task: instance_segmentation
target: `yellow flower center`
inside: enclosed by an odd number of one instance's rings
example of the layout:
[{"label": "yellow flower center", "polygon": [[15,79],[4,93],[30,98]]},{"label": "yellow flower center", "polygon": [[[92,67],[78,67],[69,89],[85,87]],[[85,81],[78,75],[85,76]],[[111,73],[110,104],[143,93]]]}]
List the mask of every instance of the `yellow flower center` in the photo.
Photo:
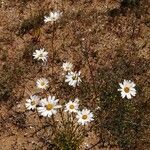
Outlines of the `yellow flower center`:
[{"label": "yellow flower center", "polygon": [[46,84],[43,82],[41,82],[41,86],[44,86]]},{"label": "yellow flower center", "polygon": [[85,120],[89,117],[87,115],[83,115],[82,118],[84,120]]},{"label": "yellow flower center", "polygon": [[31,104],[32,106],[36,104],[35,101],[32,101]]},{"label": "yellow flower center", "polygon": [[70,105],[70,109],[74,109],[74,105]]},{"label": "yellow flower center", "polygon": [[73,76],[72,78],[73,80],[77,80],[77,76]]},{"label": "yellow flower center", "polygon": [[43,57],[43,54],[40,54],[39,57]]},{"label": "yellow flower center", "polygon": [[71,68],[68,66],[65,68],[68,70]]},{"label": "yellow flower center", "polygon": [[125,87],[124,90],[126,93],[129,93],[130,90],[129,87]]},{"label": "yellow flower center", "polygon": [[46,105],[46,109],[48,110],[52,110],[54,106],[52,105],[54,104],[50,104],[50,103]]}]

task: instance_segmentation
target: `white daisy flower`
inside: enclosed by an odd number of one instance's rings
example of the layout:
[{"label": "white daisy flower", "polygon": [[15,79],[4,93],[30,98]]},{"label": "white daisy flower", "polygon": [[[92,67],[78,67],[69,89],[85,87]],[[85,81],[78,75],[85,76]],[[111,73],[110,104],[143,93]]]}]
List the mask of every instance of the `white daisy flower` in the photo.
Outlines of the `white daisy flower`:
[{"label": "white daisy flower", "polygon": [[40,89],[45,89],[46,90],[49,86],[49,81],[45,78],[41,78],[36,81],[36,86]]},{"label": "white daisy flower", "polygon": [[53,23],[53,22],[58,20],[62,15],[62,12],[56,11],[55,12],[51,12],[50,11],[49,16],[44,16],[44,21],[45,23],[49,22],[49,21]]},{"label": "white daisy flower", "polygon": [[75,114],[78,110],[79,104],[78,105],[79,99],[76,98],[75,101],[70,101],[64,106],[66,106],[65,111],[68,111],[70,113],[74,112]]},{"label": "white daisy flower", "polygon": [[45,116],[50,117],[51,117],[51,116],[56,114],[57,113],[57,109],[63,107],[61,105],[57,105],[57,104],[59,100],[54,98],[56,97],[54,96],[48,96],[48,99],[45,98],[40,101],[40,107],[37,108],[38,111],[42,116],[47,117]]},{"label": "white daisy flower", "polygon": [[40,98],[38,96],[34,95],[32,96],[31,94],[30,99],[27,99],[25,105],[28,110],[32,110],[36,109],[37,104],[38,105]]},{"label": "white daisy flower", "polygon": [[134,97],[136,95],[136,91],[135,86],[136,86],[134,82],[131,82],[131,80],[124,80],[124,82],[123,83],[119,83],[119,84],[121,88],[117,90],[120,91],[121,91],[121,97],[123,98],[127,97],[127,99],[131,99],[133,95]]},{"label": "white daisy flower", "polygon": [[93,113],[89,111],[91,110],[85,109],[81,110],[83,111],[78,111],[76,118],[78,119],[78,123],[82,125],[85,125],[90,122],[94,120],[93,117]]},{"label": "white daisy flower", "polygon": [[73,68],[73,64],[69,62],[64,62],[66,63],[63,63],[62,67],[64,71],[72,71]]},{"label": "white daisy flower", "polygon": [[80,70],[77,74],[77,72],[68,72],[68,74],[66,76],[65,82],[68,82],[69,85],[75,87],[78,85],[79,85],[79,84],[81,81],[80,74],[81,74]]},{"label": "white daisy flower", "polygon": [[45,61],[47,61],[48,56],[48,52],[44,50],[46,49],[43,48],[42,49],[36,50],[35,51],[33,54],[34,59],[41,60],[44,62]]}]

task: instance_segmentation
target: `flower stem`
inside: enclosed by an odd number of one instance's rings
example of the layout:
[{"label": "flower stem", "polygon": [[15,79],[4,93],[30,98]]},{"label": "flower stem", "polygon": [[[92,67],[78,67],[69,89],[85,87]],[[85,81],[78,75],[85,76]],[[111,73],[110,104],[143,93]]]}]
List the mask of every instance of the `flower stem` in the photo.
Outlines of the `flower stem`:
[{"label": "flower stem", "polygon": [[54,43],[55,29],[55,21],[53,22],[53,26],[52,39],[51,43],[52,49],[52,75],[53,77],[54,65],[54,60],[55,52],[54,47]]}]

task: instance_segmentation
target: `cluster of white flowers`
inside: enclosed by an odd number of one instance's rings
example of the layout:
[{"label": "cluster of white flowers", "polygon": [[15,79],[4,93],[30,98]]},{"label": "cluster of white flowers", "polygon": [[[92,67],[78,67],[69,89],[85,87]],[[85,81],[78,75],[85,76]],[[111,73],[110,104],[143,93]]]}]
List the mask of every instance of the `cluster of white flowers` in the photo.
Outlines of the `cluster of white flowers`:
[{"label": "cluster of white flowers", "polygon": [[29,97],[31,98],[26,100],[26,104],[25,105],[28,110],[32,110],[37,109],[37,110],[41,116],[47,117],[45,116],[51,117],[52,115],[57,113],[57,109],[62,107],[59,105],[57,105],[57,104],[59,100],[54,98],[56,97],[54,96],[48,96],[48,98],[40,99],[38,96],[34,95]]},{"label": "cluster of white flowers", "polygon": [[65,108],[66,106],[65,111],[68,111],[70,113],[76,113],[76,118],[78,119],[78,123],[82,125],[88,125],[86,124],[94,120],[93,118],[93,114],[90,110],[86,109],[83,109],[81,112],[79,109],[79,99],[77,98],[73,101],[70,100],[65,106]]},{"label": "cluster of white flowers", "polygon": [[[57,98],[54,96],[49,95],[47,98],[42,98],[42,100],[39,96],[33,95],[32,94],[28,100],[27,98],[25,105],[28,110],[34,110],[36,109],[39,114],[40,115],[44,117],[51,117],[51,116],[56,114],[61,107],[63,110],[63,106],[59,105],[58,106],[59,99],[55,99]],[[81,125],[86,125],[90,122],[94,120],[94,116],[92,112],[91,111],[87,109],[79,110],[79,100],[77,97],[74,101],[72,100],[65,104],[64,112],[68,112],[69,114],[74,113],[76,116],[77,122]],[[64,64],[63,62],[62,68],[65,72],[65,82],[69,85],[73,87],[79,86],[80,82],[82,82],[81,77],[80,79],[81,72],[79,71],[73,71],[73,64],[69,62],[65,62]],[[136,95],[135,83],[130,81],[131,80],[124,80],[123,83],[119,83],[120,87],[120,88],[117,90],[121,92],[121,97],[123,98],[127,97],[127,99],[131,99],[132,97]],[[38,60],[42,60],[43,62],[47,61],[48,57],[48,53],[43,47],[42,49],[36,50],[35,51],[33,54],[34,59]],[[44,21],[45,23],[50,22],[54,23],[56,21],[62,16],[62,13],[58,11],[54,11],[56,12],[50,12],[49,16],[45,16],[44,19]],[[45,78],[41,78],[37,80],[36,83],[37,88],[44,90],[47,90],[49,87],[49,81]]]},{"label": "cluster of white flowers", "polygon": [[62,67],[64,71],[68,72],[67,73],[65,77],[66,77],[65,82],[68,82],[69,85],[74,87],[79,86],[80,81],[81,83],[81,77],[80,79],[81,72],[79,71],[80,72],[74,71],[76,72],[71,71],[73,70],[73,64],[69,62],[64,62],[66,63],[63,63]]},{"label": "cluster of white flowers", "polygon": [[[37,109],[38,112],[41,116],[46,117],[51,117],[51,116],[56,114],[58,109],[63,107],[60,105],[58,105],[59,100],[54,97],[56,96],[50,96],[49,94],[48,98],[45,98],[41,99],[37,96],[36,95],[32,95],[31,97],[30,95],[30,99],[27,99],[25,105],[28,110],[33,110]],[[70,100],[65,106],[64,112],[75,113],[76,113],[76,118],[78,119],[78,123],[81,125],[86,125],[90,122],[94,120],[93,118],[93,114],[90,110],[86,109],[84,109],[81,111],[79,111],[79,99],[77,98],[73,101]]]},{"label": "cluster of white flowers", "polygon": [[[56,96],[50,96],[49,94],[48,98],[45,98],[41,99],[37,96],[36,95],[32,95],[29,100],[28,98],[25,105],[28,110],[32,110],[37,109],[38,113],[42,116],[47,117],[51,117],[51,116],[56,114],[58,109],[62,107],[62,106],[57,104],[59,100],[54,97]],[[89,111],[91,110],[83,109],[81,112],[79,109],[79,99],[77,98],[73,101],[70,100],[67,104],[66,102],[64,112],[75,113],[78,120],[78,123],[82,125],[86,125],[89,122],[93,121],[93,113]],[[81,74],[79,70],[79,72],[73,72],[73,64],[69,62],[65,62],[67,63],[63,63],[62,67],[65,72],[67,72],[65,82],[68,82],[68,84],[74,87],[80,83],[81,82],[80,75]],[[37,80],[36,83],[37,88],[44,90],[47,90],[49,86],[49,81],[45,78],[41,78]],[[40,52],[37,49],[36,51],[35,55],[34,53],[35,58],[41,60],[39,59],[46,60],[40,55],[39,57],[39,53],[41,54],[44,53],[44,49],[43,48]],[[46,53],[43,55],[47,57],[47,53]]]},{"label": "cluster of white flowers", "polygon": [[94,120],[93,117],[94,116],[92,112],[91,111],[87,109],[83,109],[81,112],[79,109],[79,99],[77,98],[73,101],[69,101],[66,105],[65,111],[68,111],[70,113],[76,113],[76,118],[78,119],[78,123],[82,125],[88,125],[86,124]]},{"label": "cluster of white flowers", "polygon": [[119,84],[121,88],[117,90],[121,92],[121,97],[123,98],[127,97],[127,99],[131,99],[133,95],[134,97],[136,95],[136,91],[135,86],[136,86],[134,82],[131,82],[131,80],[124,80],[123,83],[119,83]]}]

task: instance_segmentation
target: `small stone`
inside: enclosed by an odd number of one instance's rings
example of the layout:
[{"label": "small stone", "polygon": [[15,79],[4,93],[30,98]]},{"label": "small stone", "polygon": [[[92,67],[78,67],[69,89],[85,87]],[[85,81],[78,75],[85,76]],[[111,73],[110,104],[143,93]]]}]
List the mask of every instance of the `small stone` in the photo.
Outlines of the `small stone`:
[{"label": "small stone", "polygon": [[18,103],[17,108],[20,108],[22,106],[19,104]]},{"label": "small stone", "polygon": [[34,127],[30,126],[28,127],[31,129]]}]

